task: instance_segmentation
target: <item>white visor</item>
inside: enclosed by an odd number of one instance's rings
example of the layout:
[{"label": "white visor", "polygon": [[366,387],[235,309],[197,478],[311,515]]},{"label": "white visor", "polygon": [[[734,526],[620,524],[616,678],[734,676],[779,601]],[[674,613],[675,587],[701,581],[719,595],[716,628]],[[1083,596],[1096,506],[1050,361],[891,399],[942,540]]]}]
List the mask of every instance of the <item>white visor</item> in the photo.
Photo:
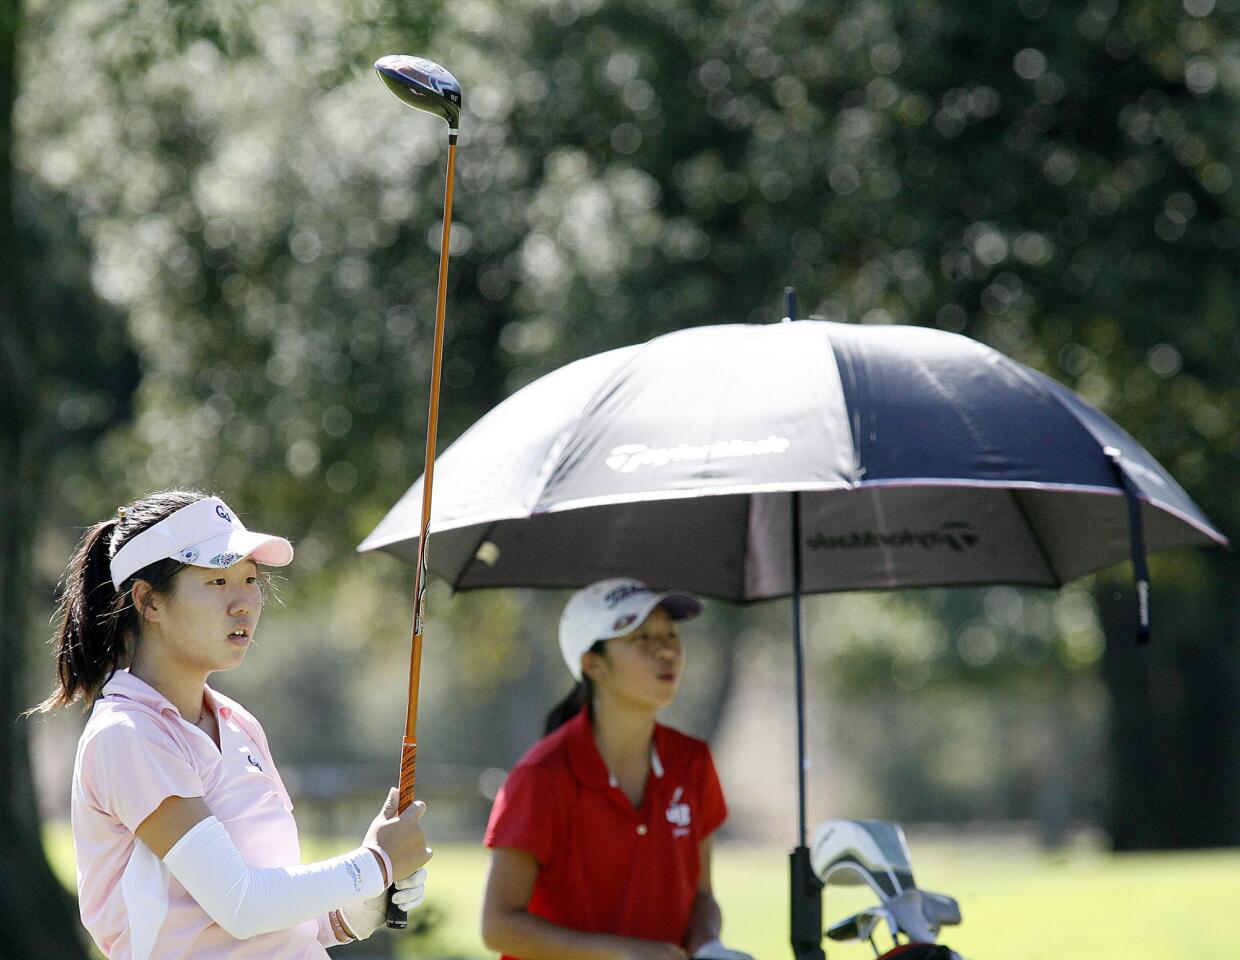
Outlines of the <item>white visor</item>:
[{"label": "white visor", "polygon": [[597,582],[573,594],[562,613],[559,626],[559,640],[563,657],[575,680],[582,680],[581,658],[598,641],[624,636],[638,628],[655,608],[662,606],[676,622],[700,615],[704,607],[696,596],[682,591],[657,592],[640,581],[626,578],[614,578]]},{"label": "white visor", "polygon": [[134,573],[159,560],[173,559],[189,565],[211,568],[227,568],[247,557],[270,566],[284,566],[291,562],[294,550],[288,540],[273,535],[248,531],[222,499],[211,497],[196,502],[179,510],[138,534],[122,546],[109,564],[113,583],[117,590]]}]

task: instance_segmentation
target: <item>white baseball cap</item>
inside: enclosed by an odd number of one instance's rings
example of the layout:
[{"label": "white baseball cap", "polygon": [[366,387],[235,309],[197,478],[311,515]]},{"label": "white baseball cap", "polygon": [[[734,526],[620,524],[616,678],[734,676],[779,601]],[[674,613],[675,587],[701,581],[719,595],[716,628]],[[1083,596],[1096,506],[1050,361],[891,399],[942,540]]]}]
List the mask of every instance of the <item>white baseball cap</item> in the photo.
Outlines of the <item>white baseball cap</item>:
[{"label": "white baseball cap", "polygon": [[675,621],[690,619],[701,614],[704,606],[696,596],[682,591],[656,592],[640,581],[626,578],[613,578],[597,582],[574,593],[564,608],[559,625],[559,641],[563,657],[575,680],[582,680],[581,658],[597,641],[610,639],[625,635],[637,628],[656,607],[662,606]]},{"label": "white baseball cap", "polygon": [[208,497],[178,510],[135,536],[123,545],[110,562],[112,581],[117,590],[130,575],[161,559],[174,559],[189,565],[211,568],[226,568],[248,557],[270,566],[285,566],[293,559],[293,547],[288,540],[273,535],[248,531],[228,506],[218,497]]}]

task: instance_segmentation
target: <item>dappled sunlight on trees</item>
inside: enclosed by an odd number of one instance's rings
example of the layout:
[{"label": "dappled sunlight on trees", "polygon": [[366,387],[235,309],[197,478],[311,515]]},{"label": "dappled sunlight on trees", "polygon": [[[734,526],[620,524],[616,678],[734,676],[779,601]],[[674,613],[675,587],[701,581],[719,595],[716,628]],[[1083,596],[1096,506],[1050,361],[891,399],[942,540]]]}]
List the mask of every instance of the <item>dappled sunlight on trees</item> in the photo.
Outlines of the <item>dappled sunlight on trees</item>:
[{"label": "dappled sunlight on trees", "polygon": [[[1234,0],[1094,2],[1068,10],[1037,0],[987,7],[961,3],[528,0],[407,8],[370,1],[36,3],[22,42],[15,164],[40,269],[31,275],[50,374],[37,400],[52,426],[35,536],[38,589],[26,648],[39,651],[54,584],[77,530],[140,491],[179,483],[221,490],[245,518],[290,535],[299,551],[246,670],[220,684],[261,705],[279,756],[300,765],[330,756],[395,767],[410,608],[408,568],[352,550],[420,472],[442,194],[443,129],[416,121],[376,84],[369,64],[384,52],[424,52],[452,68],[465,90],[450,277],[441,448],[508,393],[567,361],[694,324],[778,320],[784,285],[797,287],[805,313],[848,322],[922,324],[973,336],[1075,388],[1140,439],[1233,539],[1240,531],[1240,380],[1236,379],[1240,164],[1232,122],[1240,92],[1240,10]],[[1240,825],[1236,719],[1193,712],[1197,703],[1234,701],[1238,576],[1233,558],[1207,553],[1154,558],[1155,650],[1130,651],[1126,569],[1055,595],[1009,588],[814,598],[808,606],[814,688],[830,705],[834,747],[866,762],[864,790],[901,816],[1084,818],[1116,829],[1142,815],[1135,801],[1109,815],[1107,797],[1142,794],[1145,761],[1175,809],[1178,750],[1219,783],[1189,835],[1133,832],[1131,844],[1235,842]],[[553,641],[560,594],[450,594],[432,583],[422,721],[426,761],[503,768],[536,736],[543,711],[567,686]],[[710,613],[679,718],[712,734],[732,722],[734,672],[763,673],[786,639],[784,606]],[[37,659],[26,684],[42,689],[51,665]],[[88,333],[63,319],[98,314]]]}]

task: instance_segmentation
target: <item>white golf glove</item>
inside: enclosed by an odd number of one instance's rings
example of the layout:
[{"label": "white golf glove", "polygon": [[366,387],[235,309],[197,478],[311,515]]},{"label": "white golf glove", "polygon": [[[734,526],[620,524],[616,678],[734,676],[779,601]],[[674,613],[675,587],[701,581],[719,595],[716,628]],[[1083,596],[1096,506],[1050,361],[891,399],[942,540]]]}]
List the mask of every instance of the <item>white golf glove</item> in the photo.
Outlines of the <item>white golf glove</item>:
[{"label": "white golf glove", "polygon": [[693,955],[693,960],[755,960],[750,954],[728,948],[717,940],[712,940],[700,946]]},{"label": "white golf glove", "polygon": [[[360,940],[366,939],[377,929],[385,924],[387,909],[387,891],[377,896],[342,907],[340,912],[350,931]],[[422,903],[424,898],[427,870],[423,867],[411,875],[396,882],[392,902],[403,911],[408,912]]]}]

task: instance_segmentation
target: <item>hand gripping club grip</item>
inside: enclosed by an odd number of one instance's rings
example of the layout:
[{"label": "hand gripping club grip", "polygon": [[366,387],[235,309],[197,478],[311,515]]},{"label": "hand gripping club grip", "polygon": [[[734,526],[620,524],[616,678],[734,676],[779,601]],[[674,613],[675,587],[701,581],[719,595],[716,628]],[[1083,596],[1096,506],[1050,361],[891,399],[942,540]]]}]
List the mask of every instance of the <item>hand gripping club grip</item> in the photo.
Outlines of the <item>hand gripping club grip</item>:
[{"label": "hand gripping club grip", "polygon": [[[414,801],[414,791],[417,747],[416,739],[403,739],[400,767],[401,773],[397,811],[399,817]],[[407,914],[392,902],[392,896],[395,891],[394,883],[397,878],[392,877],[393,886],[389,887],[386,920],[386,926],[391,929],[405,929],[407,925]]]}]

